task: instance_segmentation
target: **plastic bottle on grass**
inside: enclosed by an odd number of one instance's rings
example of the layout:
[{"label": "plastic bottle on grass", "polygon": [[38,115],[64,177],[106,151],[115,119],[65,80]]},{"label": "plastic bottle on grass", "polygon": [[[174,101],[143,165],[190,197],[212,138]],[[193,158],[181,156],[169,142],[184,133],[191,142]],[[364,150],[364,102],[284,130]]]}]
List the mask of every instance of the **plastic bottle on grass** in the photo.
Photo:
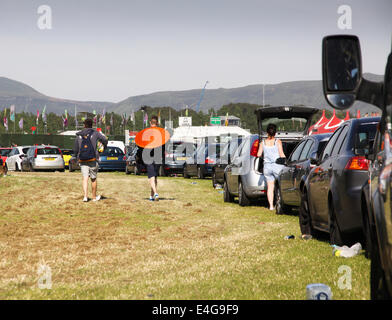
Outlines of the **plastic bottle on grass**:
[{"label": "plastic bottle on grass", "polygon": [[350,247],[346,246],[338,247],[340,246],[333,246],[333,255],[339,257],[343,257],[348,258],[353,257],[359,254],[362,249],[362,247],[360,243],[359,242]]}]

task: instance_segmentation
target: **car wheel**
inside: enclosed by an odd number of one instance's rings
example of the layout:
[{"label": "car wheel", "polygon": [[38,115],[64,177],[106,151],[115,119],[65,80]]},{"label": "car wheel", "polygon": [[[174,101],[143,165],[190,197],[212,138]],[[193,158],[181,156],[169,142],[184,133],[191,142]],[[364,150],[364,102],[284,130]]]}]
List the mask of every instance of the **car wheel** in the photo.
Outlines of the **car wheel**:
[{"label": "car wheel", "polygon": [[239,181],[238,193],[239,205],[242,206],[246,206],[250,205],[250,200],[247,196],[243,188],[243,186],[242,181]]},{"label": "car wheel", "polygon": [[342,233],[339,226],[337,221],[336,214],[332,200],[329,202],[331,202],[329,206],[329,225],[330,241],[331,245],[335,244],[336,245],[341,246],[345,244],[343,240]]},{"label": "car wheel", "polygon": [[166,176],[166,173],[163,167],[163,165],[160,165],[159,170],[159,176],[163,177]]},{"label": "car wheel", "polygon": [[202,167],[200,166],[198,166],[197,169],[197,175],[198,179],[204,179],[205,175],[204,177],[204,172]]},{"label": "car wheel", "polygon": [[372,253],[371,260],[371,272],[370,276],[371,292],[371,300],[390,300],[392,297],[391,293],[388,290],[387,283],[384,270],[382,269],[381,262],[378,245],[374,243],[371,253]]},{"label": "car wheel", "polygon": [[373,230],[374,230],[371,225],[369,215],[366,204],[366,201],[362,201],[362,206],[361,206],[363,226],[364,241],[365,243],[364,247],[365,249],[365,254],[366,258],[370,258],[372,254],[373,244]]},{"label": "car wheel", "polygon": [[185,179],[189,179],[190,177],[187,170],[187,166],[184,166],[183,175],[183,176]]},{"label": "car wheel", "polygon": [[[312,225],[311,216],[309,206],[307,193],[306,188],[301,194],[301,200],[299,210],[299,221],[301,230],[303,229],[302,228],[301,224],[306,224],[308,229],[305,233],[308,233],[315,237],[316,233],[316,232]],[[306,228],[307,227],[303,228],[306,229]]]},{"label": "car wheel", "polygon": [[276,214],[280,215],[285,214],[290,214],[292,210],[292,208],[291,207],[284,204],[283,201],[280,187],[279,185],[275,185],[275,200]]},{"label": "car wheel", "polygon": [[234,202],[234,196],[231,195],[228,189],[228,186],[226,180],[224,180],[224,202],[228,202],[230,203]]},{"label": "car wheel", "polygon": [[216,176],[215,171],[214,171],[212,175],[212,184],[213,188],[215,188],[217,184]]}]

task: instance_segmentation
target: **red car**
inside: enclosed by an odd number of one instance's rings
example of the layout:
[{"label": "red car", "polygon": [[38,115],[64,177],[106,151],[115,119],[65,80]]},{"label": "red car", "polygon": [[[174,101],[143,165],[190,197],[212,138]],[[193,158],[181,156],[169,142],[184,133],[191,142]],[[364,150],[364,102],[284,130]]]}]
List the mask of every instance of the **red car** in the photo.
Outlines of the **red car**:
[{"label": "red car", "polygon": [[[12,148],[8,147],[0,147],[0,166],[4,167],[2,169],[6,168],[5,167],[6,160],[9,153],[11,152]],[[7,173],[3,170],[0,171],[4,172],[5,174]]]}]

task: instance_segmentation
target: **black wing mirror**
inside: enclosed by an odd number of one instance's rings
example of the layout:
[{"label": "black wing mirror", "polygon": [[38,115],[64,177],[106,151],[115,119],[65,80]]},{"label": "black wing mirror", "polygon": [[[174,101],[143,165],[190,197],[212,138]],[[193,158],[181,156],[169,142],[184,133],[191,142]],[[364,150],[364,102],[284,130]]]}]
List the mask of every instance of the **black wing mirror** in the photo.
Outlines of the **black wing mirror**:
[{"label": "black wing mirror", "polygon": [[275,160],[277,161],[274,161],[278,164],[283,165],[287,165],[287,159],[285,157],[281,157]]},{"label": "black wing mirror", "polygon": [[358,90],[362,79],[362,75],[361,52],[359,40],[356,36],[348,35],[337,35],[333,36],[328,36],[323,39],[322,46],[322,62],[323,84],[324,94],[326,99],[331,106],[337,109],[346,109],[352,106],[357,97]]}]

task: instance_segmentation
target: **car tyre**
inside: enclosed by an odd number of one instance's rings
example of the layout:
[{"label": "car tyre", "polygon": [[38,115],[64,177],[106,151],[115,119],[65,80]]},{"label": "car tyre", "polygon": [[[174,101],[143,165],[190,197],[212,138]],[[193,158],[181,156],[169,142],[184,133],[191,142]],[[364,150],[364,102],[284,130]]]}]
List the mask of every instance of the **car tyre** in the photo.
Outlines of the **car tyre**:
[{"label": "car tyre", "polygon": [[343,240],[343,236],[337,221],[336,214],[332,201],[331,199],[329,206],[329,225],[330,241],[331,245],[335,245],[342,246],[345,244]]},{"label": "car tyre", "polygon": [[362,212],[363,230],[364,238],[365,246],[364,244],[366,258],[370,258],[372,255],[373,246],[375,231],[370,222],[370,219],[368,209],[366,203],[366,201],[362,201]]},{"label": "car tyre", "polygon": [[234,196],[233,196],[230,194],[226,180],[224,180],[224,194],[223,192],[224,198],[224,202],[226,202],[230,203],[234,202]]},{"label": "car tyre", "polygon": [[205,177],[204,173],[204,169],[200,166],[198,166],[197,169],[197,175],[198,179],[204,179]]},{"label": "car tyre", "polygon": [[246,194],[243,187],[242,181],[240,179],[238,189],[238,195],[239,205],[242,206],[249,206],[250,204],[250,200]]},{"label": "car tyre", "polygon": [[183,172],[183,176],[185,179],[189,179],[190,178],[190,174],[189,176],[187,169],[187,165],[185,165],[184,168]]},{"label": "car tyre", "polygon": [[[315,230],[313,227],[310,213],[309,206],[308,197],[306,189],[302,192],[301,193],[301,200],[299,210],[299,215],[306,216],[307,216],[308,219],[309,231],[312,236],[316,236],[317,235]],[[301,224],[301,219],[300,222]]]},{"label": "car tyre", "polygon": [[377,244],[373,242],[373,247],[371,251],[371,270],[370,274],[371,296],[371,300],[390,300],[392,297],[391,293],[388,291],[387,282],[384,270],[382,269],[380,256],[379,253],[379,249]]},{"label": "car tyre", "polygon": [[218,184],[216,179],[216,175],[215,170],[212,174],[212,184],[213,188],[215,188],[217,184]]},{"label": "car tyre", "polygon": [[290,214],[292,210],[292,208],[291,207],[284,204],[281,192],[280,185],[276,185],[275,188],[275,202],[276,214],[279,215],[286,214]]}]

